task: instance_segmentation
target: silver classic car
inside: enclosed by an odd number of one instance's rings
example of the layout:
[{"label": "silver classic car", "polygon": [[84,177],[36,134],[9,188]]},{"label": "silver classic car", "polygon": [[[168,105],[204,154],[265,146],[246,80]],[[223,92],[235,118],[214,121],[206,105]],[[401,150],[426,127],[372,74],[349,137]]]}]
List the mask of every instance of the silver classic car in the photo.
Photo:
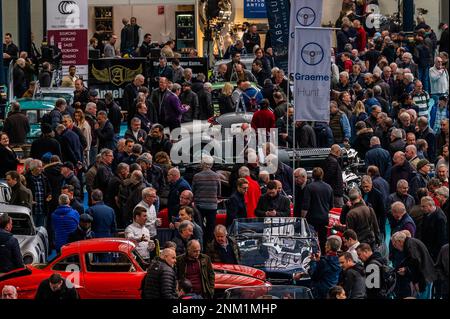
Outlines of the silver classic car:
[{"label": "silver classic car", "polygon": [[22,206],[10,205],[6,203],[9,199],[10,195],[10,190],[6,183],[0,181],[0,215],[6,213],[13,219],[13,225],[12,232],[18,240],[23,258],[24,264],[46,263],[49,252],[49,243],[47,230],[43,227],[35,227],[31,214],[31,210]]}]

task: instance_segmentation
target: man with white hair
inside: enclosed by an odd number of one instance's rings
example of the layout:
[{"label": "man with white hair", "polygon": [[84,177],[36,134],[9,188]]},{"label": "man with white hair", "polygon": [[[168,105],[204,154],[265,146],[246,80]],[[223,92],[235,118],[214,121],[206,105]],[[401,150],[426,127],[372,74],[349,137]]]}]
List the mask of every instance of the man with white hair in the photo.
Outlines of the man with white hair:
[{"label": "man with white hair", "polygon": [[212,170],[214,159],[209,155],[203,155],[201,161],[202,171],[194,175],[192,185],[192,190],[194,194],[194,201],[202,216],[202,218],[206,218],[205,233],[205,242],[209,242],[213,237],[214,228],[215,224],[217,209],[218,198],[221,193],[221,184],[219,175]]},{"label": "man with white hair", "polygon": [[390,153],[386,150],[382,148],[380,140],[377,136],[373,136],[370,140],[370,145],[371,149],[367,152],[365,157],[365,161],[366,168],[373,165],[378,167],[381,176],[385,176],[386,172],[390,170],[392,161]]},{"label": "man with white hair", "polygon": [[207,120],[212,117],[214,116],[214,109],[212,101],[212,84],[209,82],[205,82],[207,83],[204,83],[202,88],[197,94],[198,98],[199,112],[199,119],[202,120]]},{"label": "man with white hair", "polygon": [[406,143],[404,139],[403,138],[403,133],[401,129],[398,129],[394,128],[391,132],[390,136],[390,140],[389,149],[390,153],[393,154],[399,151],[404,151]]},{"label": "man with white hair", "polygon": [[9,285],[5,285],[2,290],[1,300],[2,299],[18,299],[17,289],[13,286]]},{"label": "man with white hair", "polygon": [[409,189],[409,185],[407,181],[403,179],[401,179],[397,182],[396,191],[390,194],[388,198],[388,205],[389,207],[392,203],[399,202],[403,203],[406,208],[407,212],[410,212],[415,203],[414,197],[409,194],[408,193]]},{"label": "man with white hair", "polygon": [[154,203],[156,202],[157,198],[156,189],[151,187],[147,187],[142,190],[142,201],[137,204],[135,208],[137,207],[141,207],[145,208],[147,214],[147,218],[145,223],[145,227],[149,230],[150,239],[156,237],[157,233],[157,227],[161,225],[161,219],[157,218],[157,215]]},{"label": "man with white hair", "polygon": [[408,72],[409,73],[404,73],[403,82],[405,88],[404,89],[405,92],[409,94],[414,90],[414,80],[415,78],[413,74]]},{"label": "man with white hair", "polygon": [[407,145],[405,148],[405,154],[406,158],[414,169],[417,169],[417,164],[420,160],[420,159],[417,155],[417,149],[415,145]]},{"label": "man with white hair", "polygon": [[209,243],[206,248],[206,254],[211,258],[211,262],[216,263],[238,264],[240,260],[240,255],[239,248],[236,241],[228,236],[228,233],[226,227],[220,224],[215,227],[214,234],[214,240]]},{"label": "man with white hair", "polygon": [[417,64],[413,61],[413,56],[411,53],[407,52],[404,52],[401,58],[402,62],[399,65],[399,67],[405,69],[409,69],[413,76],[417,78],[418,76],[418,68]]},{"label": "man with white hair", "polygon": [[177,283],[177,277],[174,268],[176,264],[176,254],[174,250],[166,247],[161,253],[159,258],[157,258],[151,263],[143,280],[141,299],[178,299],[178,295],[176,291]]},{"label": "man with white hair", "polygon": [[294,206],[294,216],[299,217],[301,217],[302,204],[304,199],[304,194],[306,186],[308,183],[307,173],[305,169],[303,168],[298,168],[294,170],[295,187]]},{"label": "man with white hair", "polygon": [[[395,248],[400,251],[403,252],[406,257],[398,267],[397,272],[398,276],[404,277],[413,284],[416,291],[415,295],[409,294],[419,299],[431,299],[431,286],[433,282],[437,278],[433,261],[426,246],[418,239],[412,238],[408,231],[400,231],[393,234],[391,238],[392,243]],[[409,297],[407,296],[401,296],[404,297]]]}]

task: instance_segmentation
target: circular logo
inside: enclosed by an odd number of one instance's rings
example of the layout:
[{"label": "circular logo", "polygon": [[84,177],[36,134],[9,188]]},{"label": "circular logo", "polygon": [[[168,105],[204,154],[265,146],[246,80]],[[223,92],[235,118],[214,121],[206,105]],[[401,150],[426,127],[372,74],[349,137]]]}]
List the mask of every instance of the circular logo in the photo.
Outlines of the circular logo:
[{"label": "circular logo", "polygon": [[308,7],[301,7],[297,12],[296,18],[298,23],[302,26],[310,26],[315,22],[316,18],[316,14],[314,10],[312,8]]},{"label": "circular logo", "polygon": [[73,13],[74,13],[74,7],[76,6],[76,2],[74,1],[61,1],[58,6],[58,10],[61,14],[65,15],[69,15]]},{"label": "circular logo", "polygon": [[304,62],[308,65],[313,66],[317,65],[322,62],[323,59],[325,54],[323,49],[319,44],[312,42],[310,42],[303,46],[301,50],[301,57],[303,61]]}]

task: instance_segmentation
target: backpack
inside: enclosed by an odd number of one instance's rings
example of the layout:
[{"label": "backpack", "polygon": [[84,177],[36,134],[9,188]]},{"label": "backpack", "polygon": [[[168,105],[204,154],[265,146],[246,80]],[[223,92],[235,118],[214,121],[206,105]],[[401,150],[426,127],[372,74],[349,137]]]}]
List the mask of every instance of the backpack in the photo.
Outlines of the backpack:
[{"label": "backpack", "polygon": [[244,91],[243,93],[249,100],[249,109],[246,111],[250,112],[253,112],[257,110],[258,110],[258,102],[256,98],[259,92],[260,91],[256,91],[255,95],[252,97],[248,96]]},{"label": "backpack", "polygon": [[376,260],[373,262],[380,268],[382,277],[381,282],[380,295],[384,297],[385,298],[389,298],[393,293],[396,287],[397,277],[396,269],[385,264],[382,264]]}]

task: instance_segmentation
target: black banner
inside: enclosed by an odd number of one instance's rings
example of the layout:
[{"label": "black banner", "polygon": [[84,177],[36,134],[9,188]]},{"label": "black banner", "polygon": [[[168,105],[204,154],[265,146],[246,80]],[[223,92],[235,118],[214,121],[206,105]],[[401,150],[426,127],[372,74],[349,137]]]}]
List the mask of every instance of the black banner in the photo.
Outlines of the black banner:
[{"label": "black banner", "polygon": [[114,99],[120,103],[125,86],[132,82],[137,74],[145,74],[147,65],[147,59],[143,58],[137,58],[133,59],[107,59],[89,60],[89,67],[88,88],[98,91],[100,99],[104,99],[106,92],[112,92]]},{"label": "black banner", "polygon": [[[208,67],[206,58],[179,58],[181,68],[192,68],[193,77],[195,78],[199,73],[203,73],[207,78],[208,74]],[[151,85],[157,75],[155,71],[159,64],[159,59],[149,59],[148,71],[147,75],[151,79],[150,83]],[[167,58],[167,64],[171,66],[173,58]]]},{"label": "black banner", "polygon": [[[154,81],[156,74],[154,72],[159,63],[159,58],[148,59],[144,58],[122,59],[107,59],[89,60],[89,71],[88,84],[89,88],[98,91],[100,99],[104,99],[106,92],[112,92],[114,99],[120,104],[125,86],[132,82],[137,74],[143,74],[147,79],[148,85],[156,87],[158,85]],[[198,73],[202,73],[208,76],[208,67],[206,58],[179,58],[180,64],[183,68],[191,68],[193,72],[193,77],[196,77]],[[168,65],[171,65],[172,59],[168,59]]]},{"label": "black banner", "polygon": [[289,27],[289,20],[290,16],[289,9],[289,0],[265,0],[268,20],[273,51],[276,66],[285,71],[285,74],[288,74],[288,59]]}]

